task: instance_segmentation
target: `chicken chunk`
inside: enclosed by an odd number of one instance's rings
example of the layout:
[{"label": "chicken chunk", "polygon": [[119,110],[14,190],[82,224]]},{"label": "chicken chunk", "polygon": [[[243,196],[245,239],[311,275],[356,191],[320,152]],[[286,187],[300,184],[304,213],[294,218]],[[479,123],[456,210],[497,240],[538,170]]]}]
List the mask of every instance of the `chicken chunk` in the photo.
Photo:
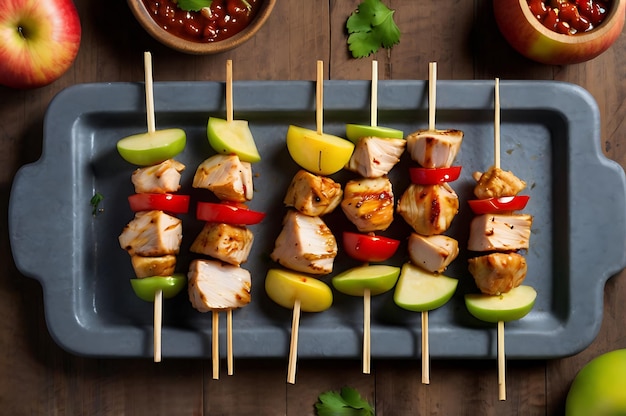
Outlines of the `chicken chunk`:
[{"label": "chicken chunk", "polygon": [[131,180],[137,193],[166,193],[179,191],[180,187],[181,172],[185,169],[185,165],[172,159],[169,159],[158,164],[137,169],[132,173]]},{"label": "chicken chunk", "polygon": [[462,131],[450,129],[448,130],[419,130],[407,136],[407,149],[412,159],[424,168],[435,168],[450,167],[459,152],[464,134]]},{"label": "chicken chunk", "polygon": [[219,311],[244,307],[251,302],[251,275],[246,269],[217,261],[213,260],[196,259],[191,262],[188,274],[188,294],[192,306],[200,312]]},{"label": "chicken chunk", "polygon": [[135,274],[137,278],[142,278],[156,276],[169,276],[174,273],[177,259],[175,255],[168,255],[156,257],[148,257],[136,255],[131,256],[131,261]]},{"label": "chicken chunk", "polygon": [[492,295],[497,295],[508,292],[512,289],[519,286],[525,279],[527,272],[527,263],[523,256],[516,253],[492,253],[487,255],[469,259],[469,270],[473,277],[480,291],[485,294]]},{"label": "chicken chunk", "polygon": [[397,211],[414,230],[416,233],[424,235],[434,235],[444,233],[450,226],[459,209],[459,203],[458,196],[448,184],[446,183],[439,185],[425,185],[411,184],[402,195],[398,203]]},{"label": "chicken chunk", "polygon": [[221,200],[240,202],[250,201],[253,196],[253,188],[251,164],[240,160],[236,155],[229,155],[217,154],[207,159],[199,165],[194,176],[192,187],[197,188],[207,189],[212,192]]},{"label": "chicken chunk", "polygon": [[245,227],[227,224],[207,222],[190,247],[190,251],[195,253],[207,255],[233,265],[238,266],[247,261],[253,242],[253,233]]},{"label": "chicken chunk", "polygon": [[408,252],[412,263],[434,273],[442,273],[453,260],[458,256],[459,252],[458,242],[453,238],[443,235],[436,235],[426,236],[414,233],[409,236],[408,243]]},{"label": "chicken chunk", "polygon": [[182,221],[161,211],[155,210],[147,211],[137,212],[133,220],[126,225],[118,239],[121,247],[126,250],[131,255],[138,255],[142,256],[155,257],[173,254],[178,254],[182,238]]},{"label": "chicken chunk", "polygon": [[472,251],[513,251],[523,249],[528,249],[533,217],[528,214],[505,215],[501,214],[484,214],[473,218],[470,225],[470,234],[468,244],[468,249]]},{"label": "chicken chunk", "polygon": [[306,215],[313,216],[321,216],[330,213],[340,204],[343,193],[340,184],[328,177],[315,175],[305,170],[300,170],[293,178],[289,186],[283,202],[286,206],[294,208]]},{"label": "chicken chunk", "polygon": [[385,176],[378,178],[367,178],[352,180],[345,185],[344,193],[344,197],[341,203],[342,210],[346,216],[357,228],[361,232],[369,232],[386,230],[390,226],[393,221],[394,209],[394,198],[391,181]]},{"label": "chicken chunk", "polygon": [[351,157],[347,165],[347,169],[353,171],[366,178],[377,178],[388,174],[391,169],[400,161],[400,156],[404,152],[406,145],[406,140],[402,139],[396,139],[372,137],[364,137],[359,140]]},{"label": "chicken chunk", "polygon": [[336,240],[331,231],[320,217],[313,217],[305,215],[290,208],[283,221],[283,228],[276,240],[274,249],[271,254],[271,258],[278,263],[287,268],[316,275],[324,275],[332,272],[334,260],[338,251]]},{"label": "chicken chunk", "polygon": [[474,189],[475,196],[479,199],[497,198],[507,196],[515,196],[526,187],[526,183],[522,180],[516,177],[512,172],[503,170],[492,166],[485,172],[481,174],[475,174],[478,183]]}]

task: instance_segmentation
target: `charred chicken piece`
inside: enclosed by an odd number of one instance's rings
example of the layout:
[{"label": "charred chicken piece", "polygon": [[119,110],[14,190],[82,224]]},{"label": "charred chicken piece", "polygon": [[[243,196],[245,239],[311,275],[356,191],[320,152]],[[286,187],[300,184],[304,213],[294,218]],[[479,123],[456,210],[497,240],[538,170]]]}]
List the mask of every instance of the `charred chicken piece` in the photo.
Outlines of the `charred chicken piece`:
[{"label": "charred chicken piece", "polygon": [[485,214],[474,217],[470,225],[470,235],[468,243],[468,249],[472,251],[513,251],[523,249],[528,249],[533,217],[528,214],[516,214],[512,215],[494,214]]},{"label": "charred chicken piece", "polygon": [[338,251],[336,240],[331,231],[320,217],[314,217],[305,215],[296,210],[290,209],[283,220],[283,228],[275,242],[275,247],[271,254],[272,259],[283,266],[292,270],[318,275],[324,275],[332,272],[334,260]]},{"label": "charred chicken piece", "polygon": [[289,186],[284,200],[284,204],[289,207],[293,207],[302,213],[309,216],[321,216],[330,213],[340,204],[343,193],[340,184],[328,177],[315,175],[305,170],[301,170],[297,172]]},{"label": "charred chicken piece", "polygon": [[248,270],[214,260],[196,259],[191,262],[188,274],[188,292],[190,301],[193,307],[201,312],[218,311],[243,307],[250,303],[251,297],[251,277]]},{"label": "charred chicken piece", "polygon": [[527,273],[527,264],[525,259],[522,255],[515,253],[493,253],[469,259],[469,270],[481,292],[490,295],[498,295],[505,293],[518,286],[524,281]]},{"label": "charred chicken piece", "polygon": [[137,278],[142,278],[156,276],[169,276],[174,273],[177,259],[175,255],[168,255],[157,257],[147,257],[136,255],[131,256],[131,261],[135,274]]},{"label": "charred chicken piece", "polygon": [[479,199],[497,198],[507,196],[515,196],[526,187],[526,183],[522,180],[516,177],[512,172],[503,170],[495,167],[490,167],[487,171],[481,174],[475,172],[474,177],[478,182],[474,190],[475,196]]},{"label": "charred chicken piece", "polygon": [[450,167],[454,161],[460,149],[464,133],[459,130],[450,129],[446,130],[419,130],[407,136],[407,149],[412,159],[424,168],[435,168]]},{"label": "charred chicken piece", "polygon": [[351,180],[345,185],[344,192],[344,197],[341,203],[342,210],[346,216],[357,228],[361,232],[369,232],[386,230],[391,224],[393,220],[394,208],[394,197],[391,183],[387,177],[384,176],[379,178],[366,178]]},{"label": "charred chicken piece", "polygon": [[166,193],[179,191],[180,187],[181,172],[185,169],[185,165],[172,159],[169,159],[159,164],[141,168],[135,170],[131,176],[131,180],[134,186],[136,193]]},{"label": "charred chicken piece", "polygon": [[207,222],[190,247],[190,251],[195,253],[207,255],[233,265],[238,266],[246,262],[252,247],[254,237],[252,232],[245,227],[221,223],[215,223]]},{"label": "charred chicken piece", "polygon": [[400,161],[400,157],[406,146],[406,140],[402,139],[396,139],[372,137],[364,137],[359,140],[351,157],[346,167],[349,170],[353,171],[366,178],[377,178],[388,174],[391,169]]},{"label": "charred chicken piece", "polygon": [[440,185],[425,185],[411,184],[402,195],[398,203],[397,211],[404,219],[418,234],[427,235],[435,235],[444,233],[449,227],[456,214],[458,213],[459,205],[458,196],[448,184],[445,183]]},{"label": "charred chicken piece", "polygon": [[442,273],[453,260],[458,256],[459,252],[458,242],[453,238],[443,235],[438,235],[424,236],[413,232],[409,237],[408,244],[408,252],[412,263],[434,273]]},{"label": "charred chicken piece", "polygon": [[253,188],[251,164],[240,160],[236,155],[227,155],[217,154],[207,159],[198,166],[193,180],[192,187],[206,189],[211,191],[221,200],[237,202],[243,202],[250,201],[253,196]]},{"label": "charred chicken piece", "polygon": [[137,212],[133,220],[126,225],[118,239],[121,247],[126,250],[131,255],[137,255],[151,257],[155,257],[173,254],[178,254],[182,238],[182,223],[180,219],[169,215],[161,211],[154,210]]}]

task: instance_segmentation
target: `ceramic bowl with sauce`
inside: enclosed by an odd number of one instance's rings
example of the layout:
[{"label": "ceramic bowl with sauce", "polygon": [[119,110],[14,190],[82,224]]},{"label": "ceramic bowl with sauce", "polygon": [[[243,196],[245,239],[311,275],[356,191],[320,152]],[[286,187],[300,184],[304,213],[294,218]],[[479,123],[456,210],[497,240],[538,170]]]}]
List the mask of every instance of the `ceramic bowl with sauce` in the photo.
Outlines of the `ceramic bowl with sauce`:
[{"label": "ceramic bowl with sauce", "polygon": [[133,14],[143,28],[154,38],[163,44],[180,52],[198,55],[220,53],[237,47],[251,38],[258,32],[268,19],[277,0],[213,0],[210,6],[198,11],[186,11],[180,8],[175,0],[128,0],[128,4]]},{"label": "ceramic bowl with sauce", "polygon": [[[584,1],[562,0],[555,1],[537,0],[493,0],[494,13],[496,21],[501,33],[513,48],[526,57],[537,62],[554,65],[562,65],[580,63],[594,58],[607,50],[621,34],[625,19],[626,0],[590,0]],[[577,23],[565,21],[567,13],[561,11],[554,13],[563,19],[550,20],[546,13],[555,7],[569,8],[573,14],[586,16],[582,6],[594,8],[594,13],[601,16],[600,21],[591,27],[576,29]]]}]

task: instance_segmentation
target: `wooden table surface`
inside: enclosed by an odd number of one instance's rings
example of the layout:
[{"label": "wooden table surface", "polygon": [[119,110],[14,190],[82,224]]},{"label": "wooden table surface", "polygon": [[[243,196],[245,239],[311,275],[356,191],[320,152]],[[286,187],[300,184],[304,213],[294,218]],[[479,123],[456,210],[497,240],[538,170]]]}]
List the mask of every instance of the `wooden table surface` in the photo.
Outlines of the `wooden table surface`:
[{"label": "wooden table surface", "polygon": [[[0,87],[0,177],[3,217],[0,253],[4,271],[0,280],[0,404],[3,414],[18,415],[313,415],[316,398],[323,391],[348,385],[359,389],[375,406],[378,415],[563,415],[565,396],[575,375],[587,361],[606,351],[626,347],[626,272],[613,277],[606,284],[603,322],[597,338],[587,349],[572,357],[546,361],[508,361],[507,401],[498,401],[495,360],[432,360],[430,385],[421,384],[421,361],[374,360],[371,375],[362,375],[359,361],[299,361],[297,384],[286,384],[286,360],[249,361],[237,362],[235,375],[212,380],[210,360],[166,360],[156,365],[149,359],[99,359],[75,357],[57,346],[46,329],[41,288],[37,282],[20,274],[12,259],[6,220],[12,179],[20,166],[36,161],[41,154],[44,113],[55,93],[74,84],[89,82],[143,81],[142,51],[149,50],[153,53],[155,81],[178,80],[223,80],[225,59],[234,60],[234,79],[267,80],[314,80],[316,60],[324,60],[326,78],[337,80],[370,79],[370,58],[355,60],[348,55],[344,27],[347,17],[359,0],[332,0],[324,1],[280,0],[267,24],[256,37],[238,49],[215,56],[190,56],[171,51],[152,40],[135,22],[125,2],[76,0],[83,27],[82,46],[75,64],[61,79],[41,89],[21,91]],[[374,56],[380,62],[380,79],[427,79],[428,61],[438,61],[438,79],[527,79],[567,81],[585,87],[597,101],[601,114],[601,146],[606,155],[626,167],[626,61],[626,37],[622,35],[609,51],[587,63],[562,67],[537,64],[518,55],[506,44],[495,26],[490,0],[444,1],[387,0],[403,33],[400,45]],[[50,221],[64,213],[51,213]]]}]

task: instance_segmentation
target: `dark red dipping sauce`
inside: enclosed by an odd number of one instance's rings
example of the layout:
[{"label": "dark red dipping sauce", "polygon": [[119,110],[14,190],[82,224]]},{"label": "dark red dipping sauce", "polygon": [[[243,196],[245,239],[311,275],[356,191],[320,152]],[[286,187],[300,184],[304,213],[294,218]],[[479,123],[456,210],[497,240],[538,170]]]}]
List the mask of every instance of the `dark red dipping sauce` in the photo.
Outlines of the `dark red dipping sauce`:
[{"label": "dark red dipping sauce", "polygon": [[163,29],[176,36],[187,40],[201,43],[218,41],[229,38],[246,28],[255,17],[263,0],[213,0],[209,9],[198,11],[186,11],[179,8],[174,0],[142,0],[153,18]]},{"label": "dark red dipping sauce", "polygon": [[527,0],[530,10],[541,23],[549,29],[561,34],[572,35],[587,32],[599,26],[609,12],[612,0]]}]

